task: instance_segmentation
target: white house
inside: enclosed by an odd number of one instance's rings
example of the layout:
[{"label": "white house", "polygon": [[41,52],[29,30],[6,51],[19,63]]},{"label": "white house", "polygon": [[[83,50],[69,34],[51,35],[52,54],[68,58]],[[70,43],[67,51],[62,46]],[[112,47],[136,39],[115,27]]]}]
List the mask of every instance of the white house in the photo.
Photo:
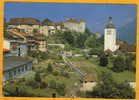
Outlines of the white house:
[{"label": "white house", "polygon": [[10,50],[10,41],[6,39],[4,39],[4,40],[3,44],[4,42],[3,47],[5,49]]},{"label": "white house", "polygon": [[81,20],[78,21],[78,20],[71,18],[69,19],[64,22],[63,23],[64,27],[68,29],[69,31],[73,31],[83,33],[85,32],[86,25],[85,21]]},{"label": "white house", "polygon": [[112,25],[112,17],[109,17],[108,24],[107,24],[105,29],[104,32],[104,51],[109,50],[113,51],[112,52],[116,51],[119,47],[119,45],[116,45],[116,33],[117,35],[116,29],[114,25],[113,23]]},{"label": "white house", "polygon": [[95,77],[91,74],[87,74],[83,77],[83,81],[82,85],[80,89],[80,91],[92,91],[93,90],[93,86],[94,88],[97,84]]},{"label": "white house", "polygon": [[40,26],[40,33],[46,36],[50,35],[49,34],[49,27],[47,25],[44,25]]}]

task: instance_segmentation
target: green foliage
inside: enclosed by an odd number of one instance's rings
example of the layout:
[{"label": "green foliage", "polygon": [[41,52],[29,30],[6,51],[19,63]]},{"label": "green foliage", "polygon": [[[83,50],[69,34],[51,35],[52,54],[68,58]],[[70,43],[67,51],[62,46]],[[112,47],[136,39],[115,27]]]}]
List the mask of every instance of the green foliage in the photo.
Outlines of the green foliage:
[{"label": "green foliage", "polygon": [[133,68],[132,59],[129,57],[128,56],[125,60],[125,65],[127,70],[131,70],[132,71],[134,67]]},{"label": "green foliage", "polygon": [[54,80],[50,80],[49,85],[50,88],[56,89],[56,81]]},{"label": "green foliage", "polygon": [[97,39],[94,34],[92,35],[90,35],[87,39],[84,44],[86,48],[91,48],[90,52],[88,53],[93,54],[99,54],[103,52],[103,49],[104,45],[103,47],[104,41],[102,37]]},{"label": "green foliage", "polygon": [[121,72],[125,70],[125,59],[123,57],[119,56],[115,58],[113,62],[113,66],[112,70],[116,72]]},{"label": "green foliage", "polygon": [[39,88],[39,86],[38,82],[37,82],[34,80],[28,80],[27,82],[26,80],[26,85],[29,86],[30,86],[35,89],[38,88]]},{"label": "green foliage", "polygon": [[41,82],[40,84],[40,88],[43,89],[48,87],[48,84],[45,82]]},{"label": "green foliage", "polygon": [[71,32],[65,32],[62,34],[62,38],[64,39],[64,41],[71,45],[74,45],[74,37]]},{"label": "green foliage", "polygon": [[100,58],[99,65],[102,66],[107,66],[108,62],[108,57],[107,56],[103,54],[103,55],[100,56]]},{"label": "green foliage", "polygon": [[99,47],[97,48],[91,48],[88,53],[90,55],[101,55],[99,54],[103,53],[103,49]]},{"label": "green foliage", "polygon": [[51,64],[49,62],[47,69],[48,72],[53,72],[53,68]]},{"label": "green foliage", "polygon": [[40,74],[41,73],[36,72],[35,77],[35,81],[37,82],[41,82],[42,80]]},{"label": "green foliage", "polygon": [[88,48],[94,48],[98,45],[94,36],[95,35],[91,35],[90,38],[89,36],[85,42],[85,46]]},{"label": "green foliage", "polygon": [[66,87],[64,83],[58,82],[57,81],[56,88],[57,88],[56,91],[61,95],[65,95],[65,87]]},{"label": "green foliage", "polygon": [[29,53],[29,56],[34,57],[40,60],[44,60],[48,58],[48,54],[45,52],[38,51],[36,52],[37,51]]},{"label": "green foliage", "polygon": [[91,34],[91,33],[87,28],[86,32],[81,34],[81,33],[76,32],[72,32],[68,31],[70,32],[65,32],[61,33],[59,37],[62,37],[61,40],[64,40],[64,43],[67,43],[72,46],[78,48],[84,48],[85,46],[84,47],[85,42],[87,39]]},{"label": "green foliage", "polygon": [[44,19],[42,22],[42,24],[47,25],[51,24],[53,22],[51,20],[47,18],[48,19]]},{"label": "green foliage", "polygon": [[93,91],[89,92],[86,92],[86,96],[92,98],[115,98],[126,99],[133,98],[131,99],[135,98],[135,93],[133,89],[131,88],[127,82],[125,82],[118,84],[113,80],[111,73],[106,72],[102,72],[101,76],[100,76],[98,84],[97,83],[96,87],[94,87]]}]

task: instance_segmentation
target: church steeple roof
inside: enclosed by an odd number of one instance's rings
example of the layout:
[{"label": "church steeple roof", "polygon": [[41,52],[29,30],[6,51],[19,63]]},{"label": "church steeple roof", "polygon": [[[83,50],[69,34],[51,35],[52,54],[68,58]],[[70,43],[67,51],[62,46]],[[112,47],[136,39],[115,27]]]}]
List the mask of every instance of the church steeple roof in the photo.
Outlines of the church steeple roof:
[{"label": "church steeple roof", "polygon": [[108,19],[108,25],[107,23],[106,28],[115,28],[114,24],[112,24],[112,17],[110,15]]}]

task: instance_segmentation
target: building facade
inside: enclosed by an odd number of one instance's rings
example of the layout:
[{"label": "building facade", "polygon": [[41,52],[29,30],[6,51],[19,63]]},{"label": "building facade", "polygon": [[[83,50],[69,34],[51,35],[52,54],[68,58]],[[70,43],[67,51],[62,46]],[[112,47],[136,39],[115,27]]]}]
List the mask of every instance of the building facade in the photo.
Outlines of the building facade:
[{"label": "building facade", "polygon": [[115,26],[112,24],[112,17],[109,17],[108,24],[107,24],[105,29],[104,32],[104,51],[109,50],[113,51],[112,52],[116,51],[119,47],[116,43],[116,35],[117,35]]},{"label": "building facade", "polygon": [[4,82],[10,79],[13,79],[26,72],[27,71],[32,70],[32,60],[24,57],[14,56],[6,56],[8,57],[4,57],[4,81],[3,79]]},{"label": "building facade", "polygon": [[90,74],[86,74],[83,78],[83,79],[82,85],[80,89],[82,91],[92,91],[93,89],[93,87],[95,87],[97,83],[95,78],[92,74],[88,73]]},{"label": "building facade", "polygon": [[86,26],[85,21],[81,20],[79,21],[75,19],[71,18],[69,19],[64,22],[63,23],[64,27],[68,29],[69,31],[73,31],[83,33],[85,32]]}]

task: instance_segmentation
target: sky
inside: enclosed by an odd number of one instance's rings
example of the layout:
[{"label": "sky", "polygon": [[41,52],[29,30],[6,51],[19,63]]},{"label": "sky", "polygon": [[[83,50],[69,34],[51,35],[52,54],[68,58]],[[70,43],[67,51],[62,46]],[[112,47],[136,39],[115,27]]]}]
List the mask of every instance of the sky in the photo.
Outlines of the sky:
[{"label": "sky", "polygon": [[74,18],[79,20],[80,19],[84,19],[88,28],[93,32],[98,32],[103,33],[105,25],[107,24],[108,18],[110,16],[112,16],[113,24],[118,28],[119,28],[131,22],[136,19],[136,5],[131,5],[109,4],[75,4],[57,3],[27,3],[11,2],[6,2],[5,5],[5,12],[4,16],[5,16],[7,22],[8,22],[10,18],[19,17],[30,17],[35,18],[41,21],[42,21],[46,18],[50,19],[53,21],[57,22],[64,21],[69,18]]}]

